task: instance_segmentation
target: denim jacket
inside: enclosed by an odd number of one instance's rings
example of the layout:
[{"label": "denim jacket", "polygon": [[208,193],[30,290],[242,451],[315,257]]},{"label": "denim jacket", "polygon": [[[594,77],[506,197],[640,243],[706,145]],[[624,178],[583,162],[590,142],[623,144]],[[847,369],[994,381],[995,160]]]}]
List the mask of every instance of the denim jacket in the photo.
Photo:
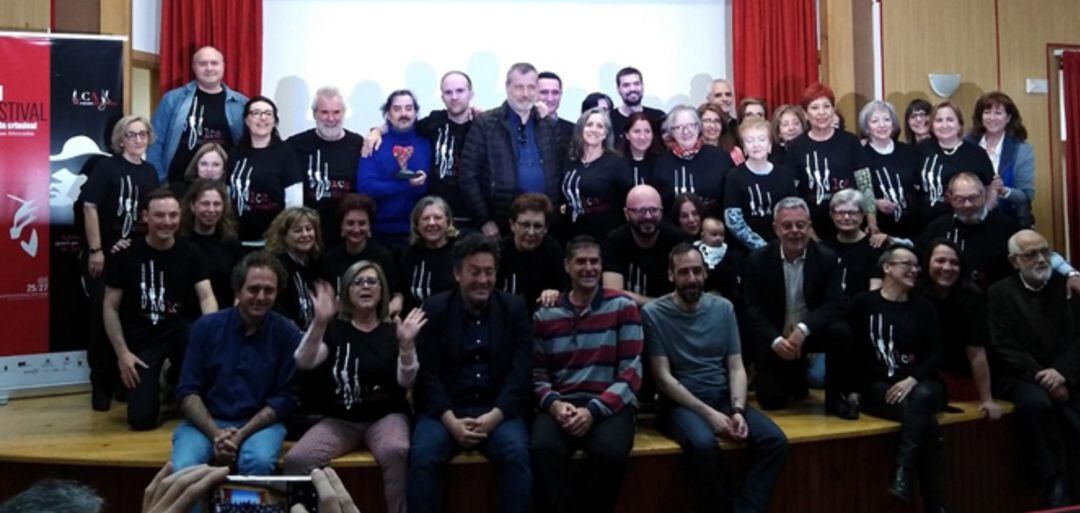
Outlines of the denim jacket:
[{"label": "denim jacket", "polygon": [[[160,103],[152,118],[152,126],[156,141],[148,148],[147,161],[156,169],[160,182],[165,183],[170,165],[185,129],[186,118],[198,84],[193,80],[187,84],[167,92],[162,98]],[[223,85],[226,96],[225,108],[227,121],[234,141],[239,140],[244,129],[243,118],[243,109],[248,100],[246,96]]]}]

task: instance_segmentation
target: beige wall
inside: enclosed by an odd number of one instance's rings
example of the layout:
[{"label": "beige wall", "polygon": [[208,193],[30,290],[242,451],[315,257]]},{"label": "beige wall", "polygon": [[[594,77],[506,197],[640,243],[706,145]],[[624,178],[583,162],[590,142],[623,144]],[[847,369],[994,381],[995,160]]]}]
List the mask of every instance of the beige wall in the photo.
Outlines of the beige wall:
[{"label": "beige wall", "polygon": [[[1059,249],[1065,247],[1061,221],[1065,211],[1053,199],[1061,177],[1052,175],[1050,160],[1051,145],[1050,118],[1051,103],[1047,94],[1029,94],[1025,92],[1025,78],[1047,78],[1047,44],[1080,44],[1080,9],[1074,0],[887,0],[882,2],[883,54],[885,97],[901,110],[915,97],[928,98],[933,103],[939,100],[930,90],[927,75],[932,72],[953,72],[962,74],[962,84],[953,98],[964,111],[968,127],[975,101],[982,93],[998,89],[998,67],[1000,63],[1000,89],[1014,99],[1022,114],[1036,157],[1036,198],[1034,209],[1038,229],[1050,238]],[[1055,146],[1055,159],[1061,155]]]},{"label": "beige wall", "polygon": [[49,0],[3,0],[0,4],[0,29],[20,31],[44,31],[49,27],[51,10]]}]

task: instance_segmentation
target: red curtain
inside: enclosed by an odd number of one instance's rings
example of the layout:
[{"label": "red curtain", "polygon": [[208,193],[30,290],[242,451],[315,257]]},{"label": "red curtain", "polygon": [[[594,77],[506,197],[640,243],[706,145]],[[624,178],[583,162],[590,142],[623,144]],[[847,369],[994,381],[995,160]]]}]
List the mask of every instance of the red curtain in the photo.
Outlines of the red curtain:
[{"label": "red curtain", "polygon": [[195,50],[203,46],[213,46],[223,52],[225,63],[224,81],[229,87],[250,96],[261,92],[262,33],[262,0],[163,0],[161,10],[160,74],[159,84],[163,92],[180,86],[192,80],[191,58]]},{"label": "red curtain", "polygon": [[1080,52],[1068,51],[1063,54],[1063,62],[1066,132],[1066,178],[1065,182],[1068,231],[1067,235],[1070,249],[1070,262],[1080,262]]},{"label": "red curtain", "polygon": [[803,89],[810,84],[819,80],[816,9],[814,0],[734,0],[732,10],[735,91],[740,98],[751,96],[764,98],[771,109],[783,103],[799,103]]}]

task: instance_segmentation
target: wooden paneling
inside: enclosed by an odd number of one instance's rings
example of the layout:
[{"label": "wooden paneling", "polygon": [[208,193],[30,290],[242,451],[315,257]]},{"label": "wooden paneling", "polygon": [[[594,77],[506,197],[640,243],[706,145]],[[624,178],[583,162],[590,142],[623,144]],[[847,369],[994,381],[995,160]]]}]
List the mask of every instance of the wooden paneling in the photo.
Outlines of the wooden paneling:
[{"label": "wooden paneling", "polygon": [[863,0],[820,0],[821,22],[821,76],[824,83],[834,90],[837,110],[845,118],[848,129],[853,130],[856,125],[856,116],[859,108],[874,97],[873,70],[874,61],[871,18],[871,3]]},{"label": "wooden paneling", "polygon": [[99,6],[100,20],[99,33],[103,34],[128,36],[128,40],[124,44],[123,56],[124,112],[131,112],[132,89],[131,54],[131,46],[132,8],[130,0],[98,0]]},{"label": "wooden paneling", "polygon": [[[56,24],[56,32],[69,33],[100,34],[101,14],[98,0],[54,0]],[[40,3],[49,3],[43,1]]]},{"label": "wooden paneling", "polygon": [[44,31],[49,28],[51,12],[49,1],[40,0],[4,0],[0,9],[0,29],[22,31]]}]

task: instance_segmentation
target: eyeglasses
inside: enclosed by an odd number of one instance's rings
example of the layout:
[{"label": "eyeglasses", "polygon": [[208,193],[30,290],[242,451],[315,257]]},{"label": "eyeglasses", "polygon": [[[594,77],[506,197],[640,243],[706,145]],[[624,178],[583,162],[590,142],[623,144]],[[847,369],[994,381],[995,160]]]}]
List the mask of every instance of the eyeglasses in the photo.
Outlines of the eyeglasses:
[{"label": "eyeglasses", "polygon": [[1052,254],[1050,248],[1037,248],[1020,253],[1013,254],[1018,257],[1023,261],[1029,263],[1037,261],[1040,257],[1049,260]]},{"label": "eyeglasses", "polygon": [[519,227],[523,230],[527,232],[532,231],[530,232],[539,233],[544,231],[547,229],[546,224],[537,222],[538,223],[529,223],[514,221],[515,225]]},{"label": "eyeglasses", "polygon": [[863,212],[860,210],[851,210],[835,209],[831,211],[836,216],[841,218],[850,217],[852,218],[860,216]]},{"label": "eyeglasses", "polygon": [[271,117],[275,114],[273,110],[252,110],[247,114],[251,117],[256,118]]},{"label": "eyeglasses", "polygon": [[787,222],[779,223],[780,228],[785,231],[796,230],[805,230],[810,226],[810,222],[806,221],[799,221],[795,222]]},{"label": "eyeglasses", "polygon": [[920,265],[916,262],[912,261],[905,261],[897,261],[889,262],[889,265],[894,265],[901,266],[905,271],[910,270],[915,270],[917,271],[921,269]]},{"label": "eyeglasses", "polygon": [[967,205],[965,204],[975,205],[979,203],[983,199],[983,195],[979,194],[963,196],[952,196],[952,199],[956,201],[959,205]]},{"label": "eyeglasses", "polygon": [[721,125],[721,121],[717,119],[704,119],[703,121],[702,119],[702,124],[708,126],[717,126]]},{"label": "eyeglasses", "polygon": [[699,124],[695,122],[696,123],[691,123],[687,124],[670,126],[670,130],[673,132],[689,132],[695,130],[699,128]]},{"label": "eyeglasses", "polygon": [[366,276],[358,277],[352,281],[352,286],[357,286],[363,288],[374,288],[380,286],[379,280],[375,277]]},{"label": "eyeglasses", "polygon": [[627,207],[625,210],[633,215],[642,217],[647,216],[651,217],[654,216],[659,216],[663,209],[659,207],[647,207],[631,208]]},{"label": "eyeglasses", "polygon": [[125,140],[148,139],[150,135],[148,131],[139,131],[137,132],[124,132],[123,136]]}]

